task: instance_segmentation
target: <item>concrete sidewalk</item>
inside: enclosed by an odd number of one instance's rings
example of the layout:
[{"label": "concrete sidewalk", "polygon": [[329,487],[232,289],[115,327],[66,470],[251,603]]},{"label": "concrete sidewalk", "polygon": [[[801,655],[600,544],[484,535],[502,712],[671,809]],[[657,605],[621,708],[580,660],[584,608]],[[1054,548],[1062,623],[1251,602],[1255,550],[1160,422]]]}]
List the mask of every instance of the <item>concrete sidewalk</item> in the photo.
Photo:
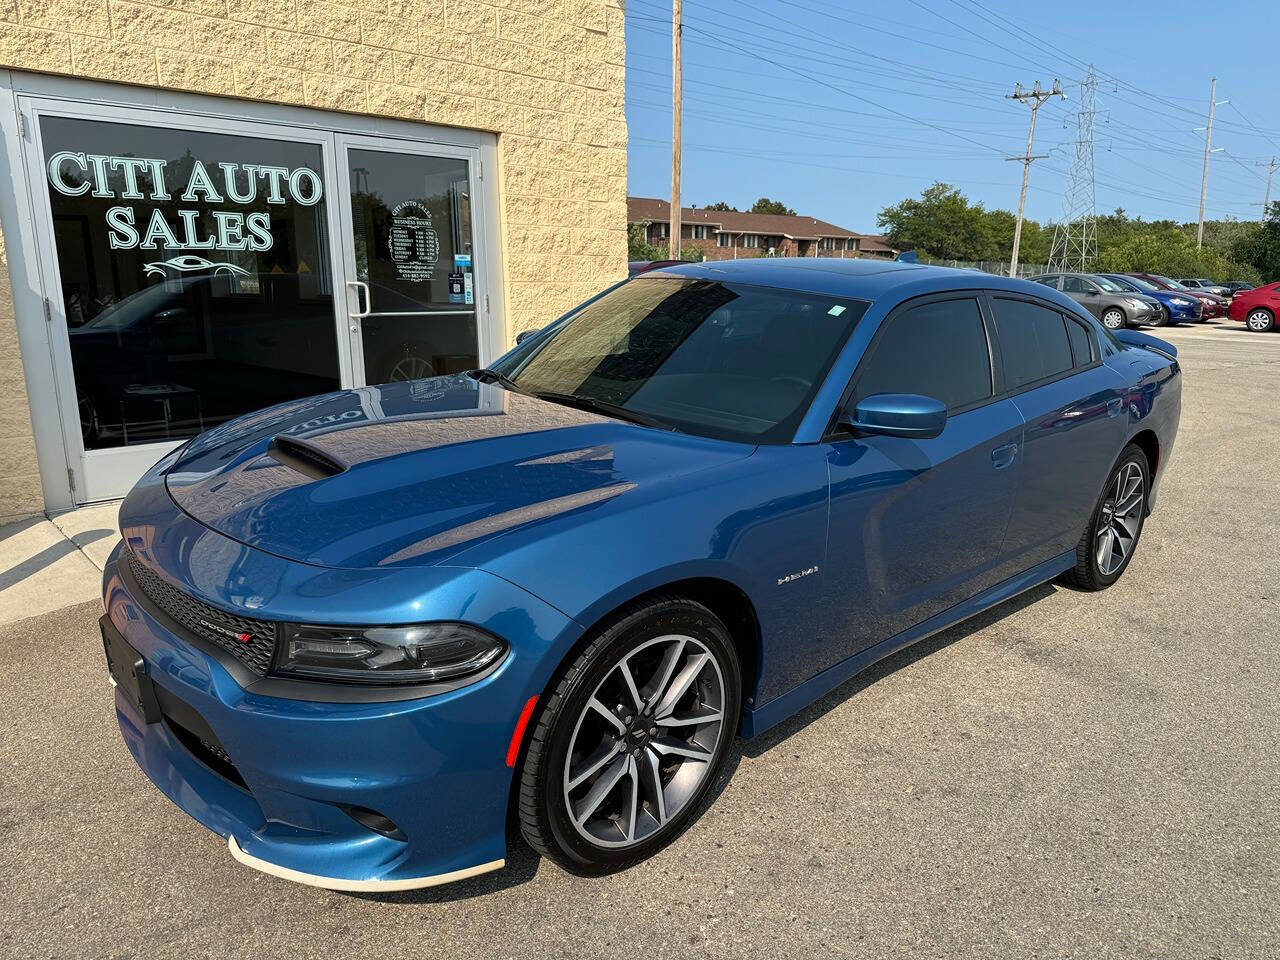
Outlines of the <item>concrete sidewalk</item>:
[{"label": "concrete sidewalk", "polygon": [[37,616],[97,598],[100,594],[102,568],[119,538],[118,521],[119,502],[109,502],[55,515],[50,518],[39,516],[0,527],[0,624]]}]

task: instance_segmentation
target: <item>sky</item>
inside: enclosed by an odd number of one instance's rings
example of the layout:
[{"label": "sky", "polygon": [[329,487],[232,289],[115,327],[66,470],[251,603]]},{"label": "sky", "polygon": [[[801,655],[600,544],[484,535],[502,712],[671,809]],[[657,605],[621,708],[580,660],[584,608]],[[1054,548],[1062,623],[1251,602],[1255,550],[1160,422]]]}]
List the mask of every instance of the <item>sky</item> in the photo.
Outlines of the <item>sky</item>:
[{"label": "sky", "polygon": [[[1094,120],[1096,211],[1184,222],[1197,220],[1211,76],[1218,79],[1206,218],[1259,219],[1271,157],[1280,158],[1280,97],[1277,92],[1279,6],[1273,2],[1230,2],[1210,8],[1183,0],[1028,5],[992,0],[901,0],[888,4],[831,0],[684,0],[684,91],[682,204],[703,206],[721,200],[746,210],[760,195],[855,231],[875,232],[878,211],[942,179],[988,207],[1017,210],[1022,164],[1004,159],[1025,152],[1030,107],[1005,98],[1019,81],[1027,89],[1061,80],[1067,99],[1050,99],[1038,110],[1034,154],[1049,154],[1032,165],[1026,215],[1043,222],[1061,219],[1077,133],[1083,80],[1092,64],[1098,75]],[[626,110],[628,126],[628,191],[632,195],[669,198],[671,162],[671,0],[627,0]],[[1271,197],[1280,200],[1280,168]]]}]

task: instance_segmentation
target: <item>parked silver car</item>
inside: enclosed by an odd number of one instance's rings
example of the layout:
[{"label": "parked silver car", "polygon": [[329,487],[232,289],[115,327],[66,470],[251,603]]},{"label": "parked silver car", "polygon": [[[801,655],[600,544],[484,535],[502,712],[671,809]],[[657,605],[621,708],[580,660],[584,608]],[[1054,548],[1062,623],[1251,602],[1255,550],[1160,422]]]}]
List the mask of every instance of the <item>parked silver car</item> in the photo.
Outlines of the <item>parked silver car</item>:
[{"label": "parked silver car", "polygon": [[1207,278],[1177,278],[1180,283],[1191,289],[1206,292],[1230,301],[1235,293],[1229,286],[1218,284]]},{"label": "parked silver car", "polygon": [[1164,308],[1155,298],[1126,290],[1111,280],[1097,275],[1078,273],[1052,273],[1029,278],[1033,281],[1061,291],[1078,302],[1097,317],[1109,329],[1121,329],[1127,326],[1138,326],[1155,322],[1162,317]]}]

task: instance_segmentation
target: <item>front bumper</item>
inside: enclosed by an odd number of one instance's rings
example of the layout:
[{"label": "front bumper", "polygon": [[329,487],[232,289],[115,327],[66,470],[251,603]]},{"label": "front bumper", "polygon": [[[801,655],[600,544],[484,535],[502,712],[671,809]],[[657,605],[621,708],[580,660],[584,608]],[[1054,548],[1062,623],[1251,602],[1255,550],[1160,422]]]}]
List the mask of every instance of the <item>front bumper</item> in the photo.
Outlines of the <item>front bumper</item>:
[{"label": "front bumper", "polygon": [[[468,619],[504,636],[512,647],[502,667],[473,684],[431,697],[387,702],[340,702],[270,696],[247,690],[198,639],[179,634],[147,600],[130,592],[131,578],[121,572],[122,544],[108,562],[104,576],[105,618],[139,655],[166,708],[152,723],[121,688],[116,690],[116,718],[129,751],[152,782],[191,817],[227,839],[232,854],[243,863],[287,879],[340,890],[385,891],[430,886],[501,867],[505,859],[507,815],[512,773],[504,760],[521,706],[547,682],[544,652],[577,638],[576,624],[518,588],[478,571],[453,570],[451,575],[472,581],[463,590],[473,601]],[[352,808],[374,811],[394,821],[404,840],[373,831],[347,812]]]}]

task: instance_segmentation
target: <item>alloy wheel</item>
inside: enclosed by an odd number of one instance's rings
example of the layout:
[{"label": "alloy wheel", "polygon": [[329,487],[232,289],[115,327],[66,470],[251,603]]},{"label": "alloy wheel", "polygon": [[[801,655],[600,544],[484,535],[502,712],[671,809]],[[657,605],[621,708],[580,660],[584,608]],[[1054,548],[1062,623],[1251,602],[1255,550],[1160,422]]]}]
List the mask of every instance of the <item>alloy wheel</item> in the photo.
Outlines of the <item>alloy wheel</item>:
[{"label": "alloy wheel", "polygon": [[663,635],[630,651],[606,673],[591,695],[574,725],[563,773],[562,788],[570,821],[578,833],[594,845],[621,849],[645,841],[674,818],[698,790],[708,774],[724,731],[725,682],[717,659],[703,642],[686,635]]},{"label": "alloy wheel", "polygon": [[1125,322],[1124,316],[1122,312],[1118,310],[1110,310],[1105,312],[1102,318],[1104,325],[1110,329],[1119,329],[1123,327]]},{"label": "alloy wheel", "polygon": [[1145,477],[1139,463],[1130,461],[1119,471],[1101,508],[1095,535],[1095,558],[1099,571],[1105,576],[1111,576],[1124,565],[1132,552],[1141,526],[1141,514],[1145,501]]},{"label": "alloy wheel", "polygon": [[1271,328],[1273,321],[1271,314],[1265,310],[1255,310],[1249,314],[1246,320],[1247,326],[1252,330],[1258,332],[1265,332]]}]

